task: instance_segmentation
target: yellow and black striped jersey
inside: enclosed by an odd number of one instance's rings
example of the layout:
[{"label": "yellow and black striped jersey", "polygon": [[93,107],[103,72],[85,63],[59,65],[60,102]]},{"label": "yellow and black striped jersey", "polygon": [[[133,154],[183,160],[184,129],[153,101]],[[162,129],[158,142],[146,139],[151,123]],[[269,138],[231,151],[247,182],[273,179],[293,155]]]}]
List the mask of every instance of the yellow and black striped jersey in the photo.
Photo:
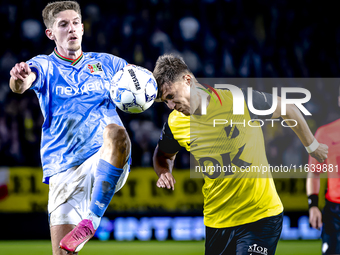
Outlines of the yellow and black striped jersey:
[{"label": "yellow and black striped jersey", "polygon": [[[253,222],[263,218],[278,215],[283,211],[283,207],[275,188],[273,180],[268,172],[246,172],[247,167],[262,166],[268,166],[266,155],[262,130],[258,121],[251,121],[251,119],[257,119],[261,117],[250,114],[245,100],[245,115],[233,115],[233,98],[230,90],[216,90],[221,98],[222,106],[211,101],[208,106],[206,115],[195,115],[187,116],[174,110],[169,116],[168,121],[164,126],[162,135],[159,142],[159,149],[168,153],[175,153],[182,147],[186,148],[195,158],[200,165],[190,171],[199,170],[203,175],[205,181],[202,190],[204,198],[204,222],[207,227],[220,228],[231,227]],[[256,109],[270,109],[271,95],[253,91],[253,104]],[[219,168],[226,170],[229,166],[229,171],[215,171]],[[216,119],[222,124],[214,125]],[[264,116],[267,118],[272,116]]]}]

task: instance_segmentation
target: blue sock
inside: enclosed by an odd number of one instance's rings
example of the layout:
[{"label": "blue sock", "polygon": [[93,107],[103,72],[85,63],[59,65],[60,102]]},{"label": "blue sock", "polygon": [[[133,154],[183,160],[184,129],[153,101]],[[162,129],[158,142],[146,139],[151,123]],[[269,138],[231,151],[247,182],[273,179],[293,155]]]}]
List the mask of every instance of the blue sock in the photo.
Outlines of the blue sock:
[{"label": "blue sock", "polygon": [[94,187],[92,193],[91,203],[89,208],[92,212],[100,217],[102,217],[108,206],[114,194],[115,189],[118,181],[124,169],[117,168],[112,165],[104,160],[100,159],[98,165],[97,171],[95,176]]}]

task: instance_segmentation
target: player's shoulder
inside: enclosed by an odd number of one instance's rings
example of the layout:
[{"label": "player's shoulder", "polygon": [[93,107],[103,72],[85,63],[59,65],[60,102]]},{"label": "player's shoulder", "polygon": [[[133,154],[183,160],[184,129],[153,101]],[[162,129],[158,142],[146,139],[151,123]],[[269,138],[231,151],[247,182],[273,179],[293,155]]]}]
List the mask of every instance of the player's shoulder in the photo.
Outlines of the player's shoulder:
[{"label": "player's shoulder", "polygon": [[338,119],[330,123],[324,125],[318,128],[317,131],[319,133],[326,133],[326,134],[331,132],[333,131],[337,131],[337,133],[340,128],[340,119]]},{"label": "player's shoulder", "polygon": [[179,128],[188,125],[190,125],[190,116],[187,116],[182,113],[177,111],[178,110],[174,110],[169,114],[168,121],[168,125],[172,128]]},{"label": "player's shoulder", "polygon": [[[233,97],[231,96],[233,96],[231,91],[227,89],[215,89],[216,93],[222,97],[227,97],[229,99]],[[242,91],[241,89],[240,91]]]},{"label": "player's shoulder", "polygon": [[168,120],[172,122],[179,121],[187,121],[185,120],[190,119],[190,116],[187,116],[180,112],[176,110],[173,110],[169,115],[169,116]]},{"label": "player's shoulder", "polygon": [[49,63],[47,62],[51,61],[51,56],[49,55],[41,54],[36,56],[35,56],[29,60],[27,61],[29,62],[33,62],[33,61],[41,63]]},{"label": "player's shoulder", "polygon": [[119,57],[108,53],[96,52],[83,52],[84,56],[89,59],[99,60],[100,59],[109,61],[122,62],[126,62],[125,60]]},{"label": "player's shoulder", "polygon": [[40,71],[39,70],[44,73],[45,72],[47,71],[48,67],[49,67],[51,62],[53,62],[51,55],[47,55],[41,54],[32,58],[27,61],[26,61],[32,70],[36,69],[36,72]]},{"label": "player's shoulder", "polygon": [[[231,91],[227,89],[215,89],[216,93],[213,93],[217,95],[215,96],[218,97],[221,99],[222,103],[225,102],[231,102],[233,99],[233,95]],[[240,91],[241,92],[242,92],[241,88]]]},{"label": "player's shoulder", "polygon": [[[224,111],[229,111],[232,109],[233,105],[233,95],[231,91],[227,89],[216,89],[216,93],[213,93],[216,95],[212,95],[215,97],[216,102],[220,101],[220,102],[223,107]],[[215,108],[216,109],[220,108],[219,103],[215,103],[217,104],[212,104]],[[242,93],[242,91],[240,88],[240,92]]]},{"label": "player's shoulder", "polygon": [[315,137],[320,141],[327,144],[328,143],[332,142],[330,141],[339,140],[340,138],[339,134],[340,124],[340,119],[339,119],[332,122],[322,126],[318,128],[315,134]]}]

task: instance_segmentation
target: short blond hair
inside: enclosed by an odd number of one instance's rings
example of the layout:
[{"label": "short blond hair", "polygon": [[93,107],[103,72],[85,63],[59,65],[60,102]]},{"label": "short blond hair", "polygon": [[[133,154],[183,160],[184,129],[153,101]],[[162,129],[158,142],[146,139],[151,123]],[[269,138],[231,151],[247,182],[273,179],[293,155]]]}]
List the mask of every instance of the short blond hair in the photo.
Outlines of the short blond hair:
[{"label": "short blond hair", "polygon": [[46,27],[47,28],[52,28],[53,25],[55,21],[57,14],[63,11],[68,10],[73,10],[79,14],[81,20],[81,14],[80,5],[75,1],[55,1],[57,2],[52,2],[48,4],[47,5],[43,10],[42,13],[43,20]]}]

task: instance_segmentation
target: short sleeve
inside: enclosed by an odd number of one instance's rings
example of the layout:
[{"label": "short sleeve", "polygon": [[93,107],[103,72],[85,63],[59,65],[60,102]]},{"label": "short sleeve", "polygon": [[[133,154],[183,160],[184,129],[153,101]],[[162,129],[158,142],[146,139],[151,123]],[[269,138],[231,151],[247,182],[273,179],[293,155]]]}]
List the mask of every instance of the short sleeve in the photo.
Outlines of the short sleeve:
[{"label": "short sleeve", "polygon": [[42,56],[38,56],[31,59],[26,62],[29,66],[32,71],[36,73],[36,77],[37,76],[30,89],[37,90],[35,91],[40,91],[44,84],[45,79],[48,68],[48,61],[47,56],[41,55]]},{"label": "short sleeve", "polygon": [[128,65],[127,61],[121,58],[117,57],[113,55],[110,55],[110,56],[112,60],[115,73],[117,72],[123,68],[127,65]]},{"label": "short sleeve", "polygon": [[182,148],[178,142],[174,137],[168,124],[168,122],[165,122],[163,126],[162,132],[159,140],[158,145],[160,150],[166,153],[176,153]]}]

